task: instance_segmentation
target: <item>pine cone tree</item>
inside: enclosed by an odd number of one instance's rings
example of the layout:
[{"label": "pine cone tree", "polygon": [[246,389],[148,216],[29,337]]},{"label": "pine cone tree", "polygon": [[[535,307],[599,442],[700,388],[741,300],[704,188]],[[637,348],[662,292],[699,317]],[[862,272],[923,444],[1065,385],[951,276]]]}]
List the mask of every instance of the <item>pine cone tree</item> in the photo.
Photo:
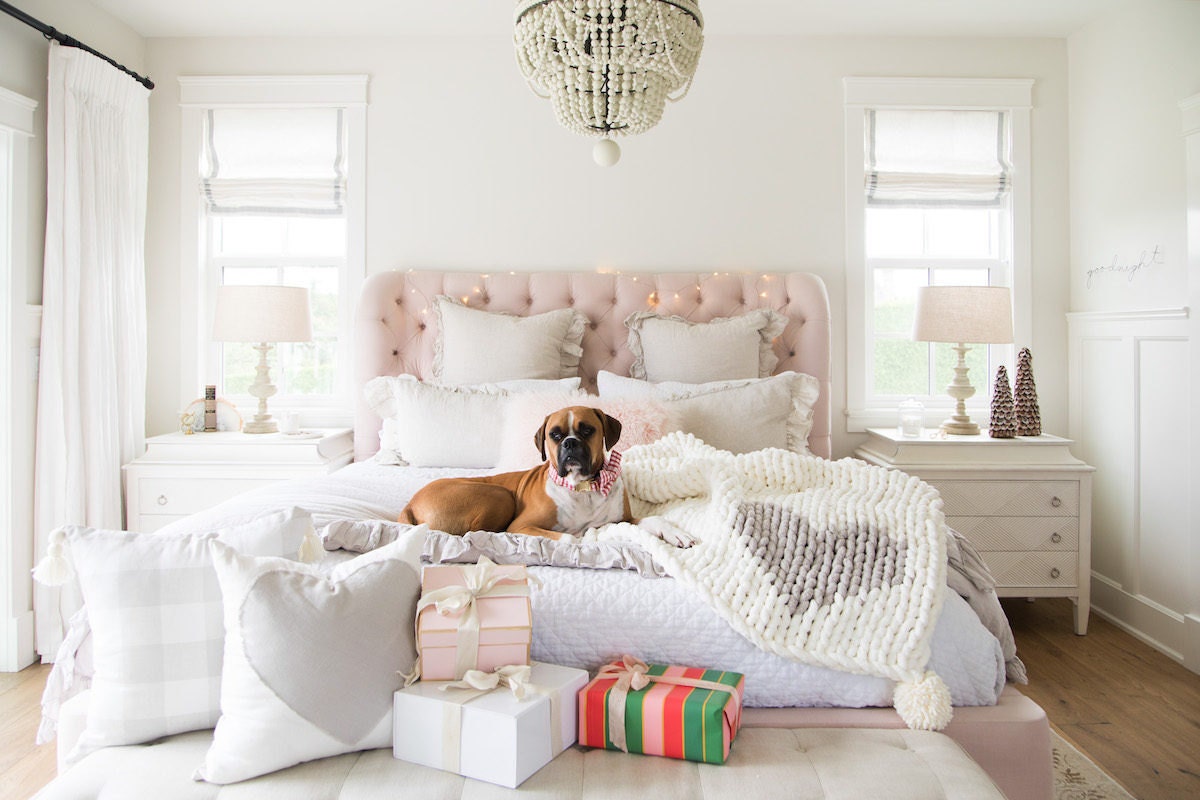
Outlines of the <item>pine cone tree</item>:
[{"label": "pine cone tree", "polygon": [[1001,365],[998,369],[992,395],[989,434],[992,438],[1014,438],[1017,434],[1016,416],[1014,410],[1014,404],[1006,367]]},{"label": "pine cone tree", "polygon": [[1014,407],[1016,418],[1017,434],[1021,436],[1037,436],[1041,434],[1041,421],[1036,388],[1032,370],[1032,356],[1029,348],[1022,348],[1019,352],[1014,391]]}]

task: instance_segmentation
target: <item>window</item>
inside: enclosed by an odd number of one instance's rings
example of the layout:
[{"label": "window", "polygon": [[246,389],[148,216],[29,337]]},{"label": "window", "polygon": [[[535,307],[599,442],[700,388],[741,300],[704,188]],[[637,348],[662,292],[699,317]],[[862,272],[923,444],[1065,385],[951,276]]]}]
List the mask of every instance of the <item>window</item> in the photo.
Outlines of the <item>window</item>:
[{"label": "window", "polygon": [[[911,396],[923,401],[928,411],[927,424],[937,424],[954,403],[943,391],[952,379],[956,357],[950,345],[916,342],[911,339],[917,287],[928,285],[992,285],[1013,287],[1018,341],[1027,334],[1028,282],[1028,81],[846,79],[847,185],[848,431],[860,431],[871,425],[895,425],[897,404]],[[973,347],[968,354],[970,378],[977,391],[968,405],[975,413],[986,408],[991,379],[998,364],[1012,362],[1013,346]]]},{"label": "window", "polygon": [[[354,305],[364,273],[365,76],[333,76],[308,78],[181,78],[184,113],[184,215],[196,218],[196,237],[184,236],[184,265],[195,264],[193,274],[184,276],[202,299],[184,330],[194,332],[194,339],[184,336],[182,403],[197,396],[203,384],[217,384],[218,394],[237,403],[246,415],[257,403],[246,391],[254,379],[258,355],[250,344],[212,342],[210,333],[214,299],[218,285],[281,284],[309,289],[313,327],[313,342],[277,344],[270,357],[271,379],[278,389],[270,404],[272,411],[301,410],[308,425],[348,423],[353,409],[350,340]],[[194,342],[197,354],[188,370],[188,346]]]}]

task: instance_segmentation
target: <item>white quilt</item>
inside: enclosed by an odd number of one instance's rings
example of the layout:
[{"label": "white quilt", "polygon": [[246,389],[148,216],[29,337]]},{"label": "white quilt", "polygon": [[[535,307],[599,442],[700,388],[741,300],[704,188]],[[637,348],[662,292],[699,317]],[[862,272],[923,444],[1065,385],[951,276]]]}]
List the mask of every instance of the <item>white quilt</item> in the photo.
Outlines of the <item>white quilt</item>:
[{"label": "white quilt", "polygon": [[[746,705],[750,707],[831,706],[842,707],[891,706],[895,684],[888,680],[804,665],[761,651],[737,633],[690,590],[671,579],[645,579],[632,572],[534,567],[544,586],[533,593],[534,617],[533,658],[592,670],[626,652],[647,660],[700,665],[746,673]],[[361,461],[327,476],[272,485],[246,494],[169,526],[171,530],[192,531],[226,526],[281,506],[298,505],[312,512],[316,526],[341,518],[394,519],[415,491],[436,477],[481,474],[485,471],[384,466]],[[955,705],[994,705],[1005,682],[1005,662],[999,644],[962,599],[947,591],[947,602],[935,630],[929,667],[945,680]]]}]

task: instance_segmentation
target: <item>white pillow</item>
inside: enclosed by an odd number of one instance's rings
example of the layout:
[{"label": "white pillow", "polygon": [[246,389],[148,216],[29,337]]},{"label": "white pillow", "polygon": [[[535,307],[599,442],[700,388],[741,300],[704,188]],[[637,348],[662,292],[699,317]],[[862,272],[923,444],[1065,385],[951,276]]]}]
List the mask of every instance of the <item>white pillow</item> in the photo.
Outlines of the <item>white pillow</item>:
[{"label": "white pillow", "polygon": [[435,344],[433,372],[436,379],[446,384],[472,384],[520,379],[556,379],[576,376],[582,352],[581,344],[587,321],[586,315],[572,309],[561,309],[541,314],[524,317],[469,308],[448,297],[439,295],[433,300],[439,331]]},{"label": "white pillow", "polygon": [[377,463],[432,467],[493,468],[500,459],[500,434],[507,402],[511,395],[522,392],[549,392],[557,395],[584,397],[578,377],[551,381],[535,380],[459,386],[425,383],[410,375],[376,377],[364,386],[367,403],[383,420],[380,436],[381,448],[374,458]]},{"label": "white pillow", "polygon": [[547,394],[525,394],[511,396],[507,405],[501,437],[500,458],[496,466],[499,471],[512,471],[525,470],[538,465],[543,459],[534,444],[534,435],[548,414],[567,406],[579,405],[598,408],[621,422],[622,430],[617,446],[622,451],[635,446],[649,443],[676,429],[670,414],[663,404],[653,399],[603,399],[591,395],[583,397]]},{"label": "white pillow", "polygon": [[630,369],[631,377],[657,382],[672,381],[695,383],[767,377],[773,373],[778,361],[773,349],[773,341],[786,328],[787,318],[771,309],[758,309],[736,317],[716,318],[704,323],[695,323],[678,316],[662,317],[651,311],[634,312],[624,321],[628,330],[628,347],[636,359]]},{"label": "white pillow", "polygon": [[310,514],[298,508],[267,514],[244,525],[210,533],[181,535],[142,534],[74,527],[67,528],[66,543],[79,580],[92,631],[94,671],[85,729],[68,758],[68,764],[101,747],[139,743],[177,733],[211,727],[217,722],[224,636],[220,592],[208,548],[209,540],[219,540],[240,551],[259,555],[294,556],[313,527]]},{"label": "white pillow", "polygon": [[778,448],[807,453],[807,438],[813,423],[813,408],[819,396],[819,381],[804,373],[784,372],[769,378],[692,384],[669,382],[654,384],[601,371],[598,375],[598,387],[602,401],[611,398],[653,398],[663,404],[672,416],[676,430],[691,433],[713,447],[735,453],[743,453],[764,448]]},{"label": "white pillow", "polygon": [[404,685],[402,674],[411,671],[417,656],[412,621],[420,591],[420,557],[427,527],[408,528],[392,543],[338,565],[325,577],[315,567],[274,558],[247,557],[216,540],[209,545],[224,601],[225,665],[221,688],[221,716],[213,735],[213,742],[194,778],[220,784],[237,782],[322,757],[391,746],[393,693]]}]

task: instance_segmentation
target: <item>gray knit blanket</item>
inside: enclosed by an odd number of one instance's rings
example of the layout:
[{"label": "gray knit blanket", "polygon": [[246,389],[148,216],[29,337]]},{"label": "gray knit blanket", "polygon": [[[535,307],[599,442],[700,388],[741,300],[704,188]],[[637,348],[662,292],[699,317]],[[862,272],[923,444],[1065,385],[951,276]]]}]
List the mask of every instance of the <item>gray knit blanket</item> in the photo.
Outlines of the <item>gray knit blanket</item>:
[{"label": "gray knit blanket", "polygon": [[623,476],[636,517],[662,516],[699,540],[692,548],[676,548],[632,525],[609,526],[601,532],[601,540],[631,539],[644,547],[675,579],[692,588],[737,631],[764,650],[809,664],[896,680],[894,706],[911,728],[940,729],[950,721],[950,695],[941,679],[925,669],[946,583],[946,530],[939,494],[917,478],[850,459],[834,461],[783,450],[761,450],[737,456],[711,447],[688,434],[676,433],[624,453]]}]

